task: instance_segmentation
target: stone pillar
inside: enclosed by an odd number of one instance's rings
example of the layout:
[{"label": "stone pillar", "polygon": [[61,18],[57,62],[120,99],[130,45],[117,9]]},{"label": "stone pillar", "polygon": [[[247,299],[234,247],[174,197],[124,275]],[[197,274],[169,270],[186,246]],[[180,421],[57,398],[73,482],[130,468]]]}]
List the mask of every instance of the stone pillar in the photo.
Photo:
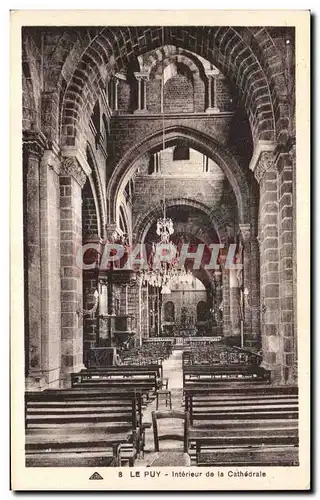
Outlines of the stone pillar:
[{"label": "stone pillar", "polygon": [[149,314],[149,288],[147,283],[146,288],[146,308],[145,312],[146,324],[146,337],[147,339],[150,335],[150,331]]},{"label": "stone pillar", "polygon": [[[97,345],[99,338],[99,322],[98,317],[99,311],[96,305],[96,299],[94,295],[95,291],[102,291],[102,286],[99,287],[98,276],[98,267],[92,269],[83,271],[83,309],[90,312],[93,308],[93,313],[87,313],[83,315],[83,342],[84,352],[87,350]],[[83,245],[91,245],[93,246],[92,250],[87,250],[84,260],[86,264],[99,263],[99,255],[101,255],[103,251],[103,243],[98,235],[92,234],[92,235],[82,240]],[[100,296],[100,302],[102,303],[101,293]],[[86,358],[86,354],[84,353],[84,358]],[[99,247],[98,251],[94,250]]]},{"label": "stone pillar", "polygon": [[228,337],[232,335],[230,320],[230,300],[229,277],[229,269],[226,269],[223,265],[222,270],[222,285],[223,307],[223,336]]},{"label": "stone pillar", "polygon": [[60,219],[60,186],[59,182],[60,168],[60,152],[58,147],[53,143],[50,150],[46,150],[42,157],[40,168],[40,212],[41,244],[41,302],[42,316],[41,320],[42,348],[42,367],[45,377],[46,385],[51,388],[58,388],[60,383],[61,355],[61,301],[60,278],[60,232],[61,228]]},{"label": "stone pillar", "polygon": [[128,315],[128,286],[130,285],[126,284],[125,285],[125,315]]},{"label": "stone pillar", "polygon": [[279,262],[280,266],[279,273],[280,316],[279,321],[279,333],[283,349],[282,356],[283,379],[284,383],[295,383],[297,378],[296,375],[297,349],[295,316],[294,311],[295,307],[294,302],[294,290],[295,276],[294,271],[296,259],[294,259],[294,229],[293,206],[293,171],[295,167],[295,148],[290,155],[287,153],[280,153],[276,159],[276,163],[278,172],[278,192],[279,214]]},{"label": "stone pillar", "polygon": [[142,342],[142,281],[143,280],[139,279],[138,296],[138,332],[139,344],[138,344],[141,348]]},{"label": "stone pillar", "polygon": [[256,236],[252,236],[251,241],[250,263],[251,281],[250,302],[251,308],[251,340],[248,344],[248,347],[261,347],[260,314],[261,309],[260,306],[260,253],[259,244]]},{"label": "stone pillar", "polygon": [[220,269],[214,271],[215,294],[215,307],[214,305],[215,310],[214,319],[215,317],[217,331],[218,335],[222,335],[223,315],[223,306],[222,283],[222,273]]},{"label": "stone pillar", "polygon": [[[206,72],[206,73],[208,80],[208,106],[206,110],[206,113],[219,113],[220,111],[218,107],[217,106],[217,102],[216,98],[217,94],[217,87],[216,82],[219,74],[219,70],[211,70]],[[212,100],[212,86],[213,88],[213,103]]]},{"label": "stone pillar", "polygon": [[162,77],[161,81],[160,94],[160,112],[163,113],[164,111],[164,82]]},{"label": "stone pillar", "polygon": [[254,173],[256,178],[259,183],[260,193],[260,200],[259,219],[260,233],[259,237],[260,243],[260,271],[261,328],[262,342],[263,366],[272,371],[272,379],[274,383],[278,383],[282,382],[282,357],[283,347],[279,331],[280,312],[279,293],[279,253],[278,240],[279,236],[278,225],[279,208],[278,205],[278,175],[272,151],[262,151],[254,168]]},{"label": "stone pillar", "polygon": [[294,308],[293,321],[294,345],[294,363],[292,373],[293,382],[296,383],[298,382],[298,366],[297,325],[297,265],[295,264],[297,261],[297,252],[296,241],[297,237],[296,226],[297,221],[296,206],[296,147],[294,143],[289,151],[289,156],[292,166],[292,191],[293,213],[293,310]]},{"label": "stone pillar", "polygon": [[[251,228],[250,224],[239,224],[239,228],[241,232],[241,238],[243,247],[242,256],[242,261],[243,269],[241,275],[242,279],[241,288],[241,293],[245,290],[247,290],[251,301],[252,297],[251,290]],[[244,345],[249,346],[251,345],[251,320],[252,312],[251,307],[252,301],[249,306],[249,301],[244,299],[244,294],[242,298],[244,338]]]},{"label": "stone pillar", "polygon": [[69,385],[69,374],[80,370],[83,366],[83,343],[82,304],[82,270],[77,264],[76,257],[82,246],[82,216],[81,205],[82,201],[81,192],[86,180],[86,175],[75,157],[69,157],[64,160],[61,166],[60,183],[60,203],[61,237],[60,249],[61,253],[61,302],[62,306],[61,317],[61,352],[62,386]]},{"label": "stone pillar", "polygon": [[[138,82],[138,107],[139,108],[134,111],[135,114],[145,114],[147,111],[147,89],[148,73],[140,72],[135,72],[134,74]],[[142,104],[142,91],[143,93],[143,107]]]},{"label": "stone pillar", "polygon": [[234,345],[240,345],[240,296],[239,283],[237,277],[237,269],[229,269],[229,276],[230,310],[230,335],[234,340]]},{"label": "stone pillar", "polygon": [[27,377],[26,382],[26,388],[31,390],[41,389],[45,383],[43,372],[41,313],[41,253],[40,230],[40,160],[45,148],[45,138],[41,133],[31,132],[23,134],[23,174],[24,196],[23,202],[24,206],[24,270],[25,292],[25,333],[26,373]]},{"label": "stone pillar", "polygon": [[[96,346],[99,338],[98,310],[95,310],[92,314],[83,314],[83,347],[84,351]],[[97,272],[93,270],[94,271],[84,271],[83,276],[83,309],[89,311],[94,308],[96,300],[94,296],[95,291],[98,289]]]},{"label": "stone pillar", "polygon": [[256,238],[252,233],[253,229],[250,224],[239,224],[243,247],[243,260],[242,291],[246,290],[248,294],[245,294],[243,299],[244,315],[244,345],[247,347],[258,347],[260,342],[260,300],[259,265],[260,261],[259,254],[259,250]]},{"label": "stone pillar", "polygon": [[138,111],[142,110],[141,109],[141,78],[137,78],[138,82]]},{"label": "stone pillar", "polygon": [[114,111],[117,112],[118,110],[118,92],[119,80],[115,78],[114,83],[115,94],[114,99]]},{"label": "stone pillar", "polygon": [[109,342],[110,333],[109,302],[109,285],[107,279],[99,279],[100,296],[99,311],[99,324],[98,329],[99,331],[98,346],[106,346]]}]

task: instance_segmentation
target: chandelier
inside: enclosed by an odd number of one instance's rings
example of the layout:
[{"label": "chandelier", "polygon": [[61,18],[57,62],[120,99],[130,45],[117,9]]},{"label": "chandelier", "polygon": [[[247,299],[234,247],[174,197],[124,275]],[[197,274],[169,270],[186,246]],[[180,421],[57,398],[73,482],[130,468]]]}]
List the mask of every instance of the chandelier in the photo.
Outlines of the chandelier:
[{"label": "chandelier", "polygon": [[[187,277],[190,273],[186,272],[185,268],[179,268],[179,253],[177,248],[170,238],[174,232],[174,227],[172,219],[166,216],[165,181],[165,173],[163,169],[161,154],[159,155],[160,165],[160,171],[163,176],[163,217],[158,219],[156,225],[156,233],[159,237],[159,241],[152,244],[152,249],[148,264],[148,270],[142,270],[141,275],[142,283],[155,287],[161,288],[161,294],[171,294],[170,286],[179,281],[183,277]],[[165,135],[164,112],[164,108],[162,108],[163,125],[162,130],[162,150],[165,150]],[[163,64],[161,92],[162,103],[164,103],[164,64]],[[164,48],[164,32],[162,27],[162,45]]]},{"label": "chandelier", "polygon": [[162,294],[170,294],[171,292],[170,286],[178,282],[184,276],[188,275],[184,268],[179,268],[179,253],[175,244],[170,239],[170,237],[174,232],[173,222],[171,218],[166,218],[165,207],[164,210],[164,217],[157,220],[157,227],[156,232],[159,237],[159,241],[152,244],[152,249],[148,264],[148,270],[142,271],[142,284],[148,284],[153,287],[160,287]]}]

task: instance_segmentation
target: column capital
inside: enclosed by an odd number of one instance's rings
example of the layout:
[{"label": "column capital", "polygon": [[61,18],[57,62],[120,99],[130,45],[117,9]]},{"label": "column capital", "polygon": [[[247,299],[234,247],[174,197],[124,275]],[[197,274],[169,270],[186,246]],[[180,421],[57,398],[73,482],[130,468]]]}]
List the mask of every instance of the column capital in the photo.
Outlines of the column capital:
[{"label": "column capital", "polygon": [[251,224],[247,223],[245,224],[239,224],[239,228],[243,239],[245,243],[246,242],[249,241],[251,237]]},{"label": "column capital", "polygon": [[50,149],[46,149],[43,154],[41,161],[41,168],[46,168],[48,167],[53,169],[56,173],[56,174],[60,175],[61,168],[60,153],[60,149],[58,145],[54,142],[50,144]]},{"label": "column capital", "polygon": [[47,147],[47,140],[45,136],[42,132],[38,131],[23,131],[23,146],[24,150],[30,154],[35,155],[33,156],[41,157],[43,153]]},{"label": "column capital", "polygon": [[291,162],[294,167],[296,163],[296,145],[294,142],[291,146],[291,148],[289,150],[289,157]]},{"label": "column capital", "polygon": [[267,171],[271,169],[274,165],[274,154],[268,151],[261,153],[258,163],[257,163],[254,171],[254,175],[259,184]]},{"label": "column capital", "polygon": [[64,159],[71,157],[75,159],[79,164],[82,169],[87,176],[88,176],[92,173],[92,169],[88,163],[86,156],[86,153],[80,148],[73,146],[66,146],[62,148],[61,153]]},{"label": "column capital", "polygon": [[212,69],[210,70],[206,70],[205,73],[208,78],[213,78],[217,77],[220,73],[221,72],[217,69]]},{"label": "column capital", "polygon": [[149,73],[147,72],[134,72],[134,75],[137,80],[149,80]]},{"label": "column capital", "polygon": [[275,161],[274,154],[276,148],[276,144],[272,141],[258,141],[255,147],[249,167],[252,172],[259,183],[262,179],[266,171],[270,169],[274,165]]},{"label": "column capital", "polygon": [[121,230],[118,226],[116,222],[112,222],[108,224],[107,223],[106,229],[107,239],[112,243],[114,243],[118,241],[121,236],[123,236],[123,234]]},{"label": "column capital", "polygon": [[61,164],[61,168],[60,175],[63,176],[70,176],[74,178],[79,185],[81,189],[83,188],[87,178],[86,174],[83,170],[76,157],[68,157],[63,160]]}]

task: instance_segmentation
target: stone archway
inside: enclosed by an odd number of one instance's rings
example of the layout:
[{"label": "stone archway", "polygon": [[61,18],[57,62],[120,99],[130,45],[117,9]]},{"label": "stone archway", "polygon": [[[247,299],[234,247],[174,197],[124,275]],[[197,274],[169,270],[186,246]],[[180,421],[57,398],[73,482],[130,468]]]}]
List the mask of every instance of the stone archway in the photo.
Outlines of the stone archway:
[{"label": "stone archway", "polygon": [[[234,192],[237,202],[238,208],[239,220],[243,223],[250,222],[252,215],[250,212],[250,188],[246,177],[239,165],[230,152],[211,137],[189,128],[176,126],[165,129],[165,146],[173,145],[178,139],[182,139],[191,147],[201,152],[213,160],[221,169],[225,174]],[[121,159],[118,163],[113,166],[112,173],[107,189],[107,198],[111,201],[109,211],[109,222],[116,220],[116,202],[122,183],[130,174],[136,159],[149,151],[156,150],[163,146],[163,133],[160,131],[149,136],[143,140],[133,145]]]},{"label": "stone archway", "polygon": [[[184,198],[171,198],[166,201],[166,205],[167,209],[174,207],[188,207],[193,208],[202,213],[208,216],[208,218],[212,221],[216,234],[221,242],[221,236],[219,235],[224,235],[224,229],[220,221],[216,222],[215,218],[215,214],[213,210],[209,207],[202,203],[192,199]],[[135,238],[137,242],[144,242],[146,235],[152,224],[161,214],[163,210],[163,205],[157,205],[145,215],[141,217],[137,220],[133,231]],[[205,242],[209,243],[209,240]]]},{"label": "stone archway", "polygon": [[[279,69],[282,65],[282,61],[274,42],[266,28],[208,27],[196,28],[167,26],[163,28],[157,26],[149,28],[137,27],[133,30],[128,27],[104,28],[88,45],[82,56],[81,63],[75,71],[63,95],[64,104],[61,109],[61,142],[66,144],[71,142],[82,144],[81,133],[88,128],[82,123],[82,127],[77,127],[77,120],[88,121],[93,108],[97,89],[103,88],[106,77],[124,69],[128,63],[139,55],[166,45],[174,45],[197,54],[211,62],[228,78],[239,91],[250,121],[252,133],[255,143],[259,140],[276,141],[283,143],[287,141],[290,129],[288,108],[284,96],[286,87],[285,76]],[[64,124],[72,116],[73,126],[64,129]],[[80,88],[87,99],[77,98]]]}]

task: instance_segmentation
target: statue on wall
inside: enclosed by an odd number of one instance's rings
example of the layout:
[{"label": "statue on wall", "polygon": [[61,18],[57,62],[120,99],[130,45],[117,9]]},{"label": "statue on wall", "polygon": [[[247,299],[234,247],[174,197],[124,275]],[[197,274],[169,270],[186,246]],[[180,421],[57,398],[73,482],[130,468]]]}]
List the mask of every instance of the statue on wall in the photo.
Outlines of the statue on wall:
[{"label": "statue on wall", "polygon": [[242,264],[241,269],[240,267],[237,271],[237,278],[239,285],[240,290],[244,289],[243,288],[243,252],[244,248],[240,237],[237,246],[235,257],[235,264]]},{"label": "statue on wall", "polygon": [[167,322],[174,322],[175,318],[175,316],[174,303],[171,301],[164,303],[164,321]]}]

